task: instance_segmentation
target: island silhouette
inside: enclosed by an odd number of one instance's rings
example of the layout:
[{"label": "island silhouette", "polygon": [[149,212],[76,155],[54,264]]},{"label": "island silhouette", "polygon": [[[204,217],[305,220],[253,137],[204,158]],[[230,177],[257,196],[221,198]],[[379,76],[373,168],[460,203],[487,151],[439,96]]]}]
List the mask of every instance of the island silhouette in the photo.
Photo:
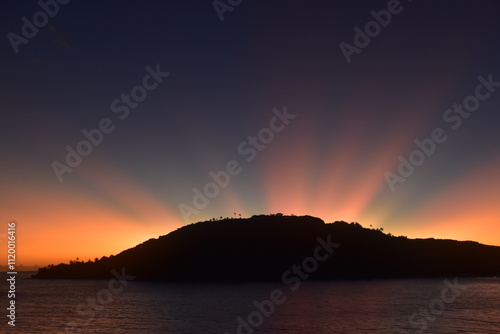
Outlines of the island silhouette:
[{"label": "island silhouette", "polygon": [[136,280],[147,280],[181,282],[231,282],[278,281],[290,278],[294,275],[312,280],[332,280],[455,277],[483,277],[500,276],[500,247],[484,245],[473,241],[463,241],[430,239],[410,239],[404,236],[394,236],[384,233],[382,229],[364,228],[359,223],[339,221],[329,223],[312,216],[287,216],[280,214],[267,215],[256,215],[249,218],[236,218],[214,219],[187,225],[158,238],[149,240],[118,254],[86,262],[75,260],[67,264],[51,265],[39,269],[33,278],[42,279],[108,279],[121,270]]}]

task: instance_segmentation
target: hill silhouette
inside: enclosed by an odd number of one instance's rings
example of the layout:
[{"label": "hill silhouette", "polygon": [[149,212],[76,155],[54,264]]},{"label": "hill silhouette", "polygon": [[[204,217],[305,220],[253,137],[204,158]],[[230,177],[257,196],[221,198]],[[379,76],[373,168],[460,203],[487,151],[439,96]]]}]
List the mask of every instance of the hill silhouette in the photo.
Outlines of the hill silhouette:
[{"label": "hill silhouette", "polygon": [[[72,261],[68,264],[51,265],[40,269],[34,278],[106,279],[113,277],[112,271],[125,268],[126,274],[134,276],[136,280],[239,282],[248,281],[280,281],[284,273],[295,265],[301,265],[305,259],[312,256],[318,246],[318,240],[341,244],[327,259],[318,264],[310,278],[319,280],[342,279],[407,278],[500,276],[500,247],[483,245],[472,241],[439,240],[431,239],[411,239],[384,234],[382,230],[363,228],[360,224],[337,221],[328,225],[321,219],[309,216],[285,216],[279,214],[254,216],[249,218],[214,220],[188,225],[156,239],[152,239],[116,255],[86,262]],[[323,248],[321,255],[325,256],[326,252]]]}]

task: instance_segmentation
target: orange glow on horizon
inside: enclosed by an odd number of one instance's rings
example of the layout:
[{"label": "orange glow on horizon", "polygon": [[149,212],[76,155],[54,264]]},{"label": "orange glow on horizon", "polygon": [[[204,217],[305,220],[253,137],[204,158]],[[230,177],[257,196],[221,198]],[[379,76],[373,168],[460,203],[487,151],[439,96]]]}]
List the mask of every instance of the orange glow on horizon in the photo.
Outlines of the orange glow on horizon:
[{"label": "orange glow on horizon", "polygon": [[[64,262],[78,258],[85,261],[115,254],[150,239],[166,234],[181,225],[179,219],[167,208],[163,206],[136,183],[118,170],[111,171],[109,166],[100,165],[96,172],[86,176],[89,182],[99,186],[103,195],[108,196],[111,200],[98,199],[85,192],[68,191],[64,183],[50,186],[42,183],[35,185],[6,184],[3,190],[10,195],[2,199],[4,217],[17,222],[17,255],[16,264],[28,266],[35,265],[44,266],[50,264]],[[0,265],[6,265],[6,259],[2,258]]]},{"label": "orange glow on horizon", "polygon": [[500,162],[494,162],[485,167],[478,168],[470,173],[423,206],[407,217],[400,217],[405,223],[405,229],[415,236],[477,241],[481,243],[500,246],[500,210],[499,206],[500,200],[500,181],[497,176],[500,169]]}]

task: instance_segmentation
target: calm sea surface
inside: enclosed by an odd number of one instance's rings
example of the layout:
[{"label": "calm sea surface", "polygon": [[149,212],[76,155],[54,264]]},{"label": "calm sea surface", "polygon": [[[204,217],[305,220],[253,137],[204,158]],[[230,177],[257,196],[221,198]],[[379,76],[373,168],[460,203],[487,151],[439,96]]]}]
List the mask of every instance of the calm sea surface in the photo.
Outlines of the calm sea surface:
[{"label": "calm sea surface", "polygon": [[[2,333],[181,333],[189,334],[278,333],[288,334],[383,333],[500,333],[500,279],[459,279],[456,290],[447,289],[443,279],[427,280],[400,280],[341,282],[303,282],[295,291],[291,291],[291,286],[279,283],[225,285],[221,284],[170,284],[131,281],[124,287],[116,281],[111,285],[113,292],[109,290],[109,280],[31,280],[26,272],[18,274],[16,300],[16,328],[7,325],[5,273],[2,273],[1,298],[3,323],[0,327]],[[284,294],[276,299],[281,305],[265,301],[262,311],[253,303],[270,299],[271,291],[280,289]],[[452,285],[455,278],[447,278]]]}]

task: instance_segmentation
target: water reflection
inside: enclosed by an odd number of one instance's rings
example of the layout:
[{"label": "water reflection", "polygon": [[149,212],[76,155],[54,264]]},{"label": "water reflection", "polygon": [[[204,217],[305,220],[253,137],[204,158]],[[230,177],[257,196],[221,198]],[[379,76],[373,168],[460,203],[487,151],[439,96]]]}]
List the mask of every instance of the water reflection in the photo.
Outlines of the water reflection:
[{"label": "water reflection", "polygon": [[[271,290],[280,289],[285,293],[286,301],[281,305],[275,305],[271,315],[263,317],[263,324],[255,328],[240,328],[240,333],[286,334],[311,333],[317,334],[348,333],[400,333],[404,330],[415,333],[408,319],[413,313],[428,306],[433,299],[439,297],[444,284],[442,280],[403,280],[340,282],[304,282],[298,290],[293,292],[284,284],[169,284],[141,282],[131,282],[123,292],[114,296],[113,301],[103,307],[90,323],[83,314],[77,312],[78,306],[107,285],[106,281],[50,280],[20,280],[17,330],[21,333],[63,333],[67,323],[72,322],[78,324],[81,333],[113,333],[117,334],[142,333],[174,333],[187,334],[208,333],[233,334],[238,333],[238,317],[248,320],[248,315],[257,310],[254,301],[261,302],[270,298]],[[500,280],[474,279],[464,279],[459,283],[467,284],[467,288],[452,304],[447,304],[444,312],[428,324],[427,332],[440,333],[472,332],[477,333],[495,333],[500,327]]]}]

